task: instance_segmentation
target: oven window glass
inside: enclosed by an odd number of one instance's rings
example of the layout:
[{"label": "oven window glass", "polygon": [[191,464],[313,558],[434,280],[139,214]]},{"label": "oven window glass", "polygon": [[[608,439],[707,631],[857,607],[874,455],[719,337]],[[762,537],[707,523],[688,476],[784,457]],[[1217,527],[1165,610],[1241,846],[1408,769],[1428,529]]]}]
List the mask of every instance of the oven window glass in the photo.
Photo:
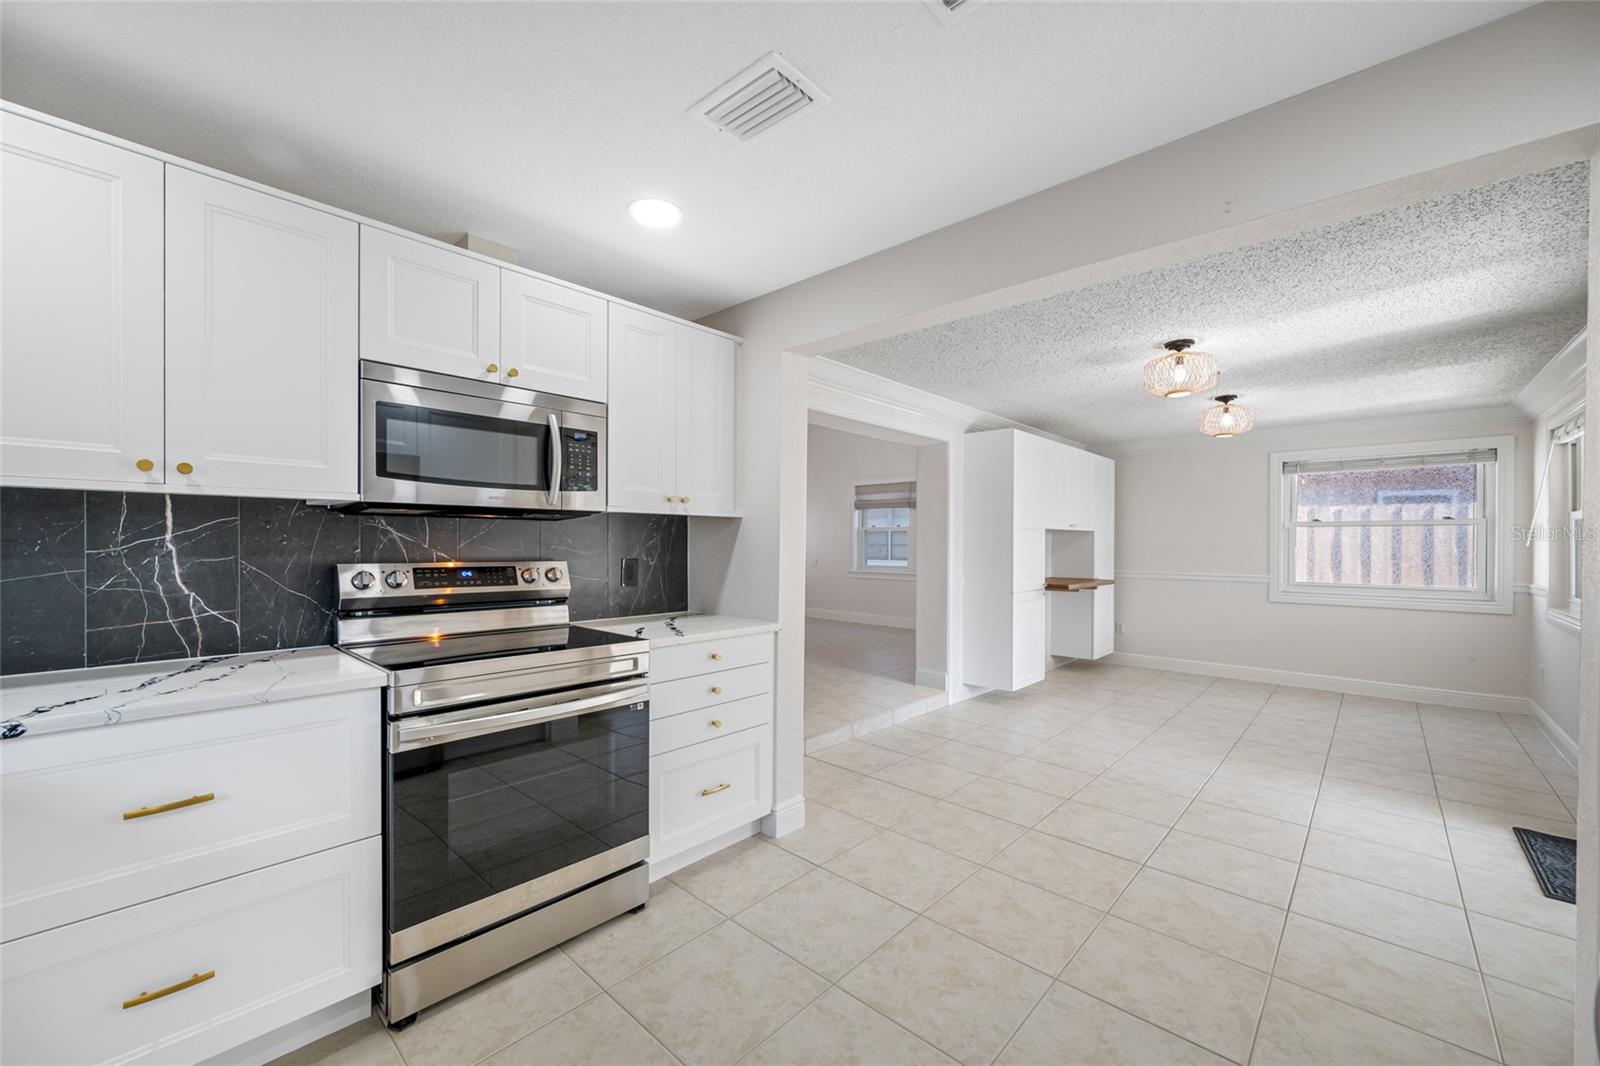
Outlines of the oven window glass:
[{"label": "oven window glass", "polygon": [[389,931],[398,931],[553,872],[575,862],[648,835],[648,704],[639,704],[388,755],[390,799],[386,809],[387,885]]},{"label": "oven window glass", "polygon": [[549,431],[545,425],[382,402],[376,403],[376,464],[379,477],[411,481],[515,490],[548,491]]}]

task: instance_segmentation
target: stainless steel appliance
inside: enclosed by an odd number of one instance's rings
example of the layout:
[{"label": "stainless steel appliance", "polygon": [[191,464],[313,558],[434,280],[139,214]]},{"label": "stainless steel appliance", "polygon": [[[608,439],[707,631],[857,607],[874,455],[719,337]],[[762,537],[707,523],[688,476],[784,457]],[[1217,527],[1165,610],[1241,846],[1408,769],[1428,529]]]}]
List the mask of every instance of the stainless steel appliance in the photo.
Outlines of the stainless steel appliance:
[{"label": "stainless steel appliance", "polygon": [[361,501],[340,506],[345,510],[394,513],[533,514],[560,517],[600,512],[605,509],[606,405],[539,391],[363,361],[361,365]]},{"label": "stainless steel appliance", "polygon": [[383,1014],[392,1025],[404,1025],[421,1009],[646,901],[648,894],[648,640],[569,625],[570,576],[563,561],[523,561],[502,563],[352,564],[338,566],[340,648],[388,672],[384,729],[385,970],[381,993]]}]

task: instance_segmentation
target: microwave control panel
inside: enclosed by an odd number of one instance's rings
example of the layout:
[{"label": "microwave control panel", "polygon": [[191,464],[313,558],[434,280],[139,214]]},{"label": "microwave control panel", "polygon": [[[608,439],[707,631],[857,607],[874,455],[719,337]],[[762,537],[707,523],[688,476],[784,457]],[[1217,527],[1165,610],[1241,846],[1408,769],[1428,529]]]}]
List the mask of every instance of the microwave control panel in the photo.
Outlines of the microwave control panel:
[{"label": "microwave control panel", "polygon": [[598,432],[591,430],[563,428],[561,432],[562,454],[562,475],[559,490],[563,492],[596,492],[599,486]]}]

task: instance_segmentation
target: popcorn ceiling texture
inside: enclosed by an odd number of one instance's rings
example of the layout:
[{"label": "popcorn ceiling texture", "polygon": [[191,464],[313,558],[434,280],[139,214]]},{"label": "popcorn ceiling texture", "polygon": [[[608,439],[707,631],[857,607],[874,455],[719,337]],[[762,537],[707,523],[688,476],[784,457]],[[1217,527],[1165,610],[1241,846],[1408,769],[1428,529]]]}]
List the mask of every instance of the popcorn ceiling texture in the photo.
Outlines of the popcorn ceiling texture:
[{"label": "popcorn ceiling texture", "polygon": [[1581,162],[877,341],[829,354],[835,360],[1086,443],[1110,443],[1193,431],[1207,397],[1160,401],[1142,392],[1140,368],[1171,337],[1188,336],[1216,355],[1223,372],[1217,392],[1234,392],[1257,413],[1257,428],[1352,414],[1376,415],[1507,403],[1585,324],[1589,167]]}]

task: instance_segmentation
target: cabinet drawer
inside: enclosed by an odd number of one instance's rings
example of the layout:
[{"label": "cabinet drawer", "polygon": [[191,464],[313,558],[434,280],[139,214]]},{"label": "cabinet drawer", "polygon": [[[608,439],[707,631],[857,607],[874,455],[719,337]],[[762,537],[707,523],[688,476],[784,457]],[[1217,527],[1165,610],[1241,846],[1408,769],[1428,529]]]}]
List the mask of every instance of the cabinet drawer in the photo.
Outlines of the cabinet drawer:
[{"label": "cabinet drawer", "polygon": [[650,789],[651,860],[656,862],[741,825],[747,824],[770,812],[772,799],[772,726],[767,724],[651,758]]},{"label": "cabinet drawer", "polygon": [[650,750],[653,756],[772,722],[773,702],[770,692],[758,695],[691,710],[671,717],[654,719],[651,723]]},{"label": "cabinet drawer", "polygon": [[713,672],[670,681],[656,681],[653,669],[650,690],[652,720],[666,718],[692,709],[711,706],[772,691],[772,667],[769,662],[757,665]]},{"label": "cabinet drawer", "polygon": [[[380,969],[380,845],[372,838],[67,926],[7,945],[3,962],[3,1034],[0,1057],[12,1063],[195,1062],[219,1054],[376,984]],[[125,1003],[208,974],[210,978],[134,1006]]]},{"label": "cabinet drawer", "polygon": [[710,640],[687,645],[673,646],[652,645],[650,669],[652,683],[763,663],[771,662],[773,658],[773,639],[771,634],[760,633],[719,640]]},{"label": "cabinet drawer", "polygon": [[379,704],[374,692],[363,691],[45,735],[7,742],[0,779],[0,859],[0,933],[6,941],[64,924],[379,833]]}]

